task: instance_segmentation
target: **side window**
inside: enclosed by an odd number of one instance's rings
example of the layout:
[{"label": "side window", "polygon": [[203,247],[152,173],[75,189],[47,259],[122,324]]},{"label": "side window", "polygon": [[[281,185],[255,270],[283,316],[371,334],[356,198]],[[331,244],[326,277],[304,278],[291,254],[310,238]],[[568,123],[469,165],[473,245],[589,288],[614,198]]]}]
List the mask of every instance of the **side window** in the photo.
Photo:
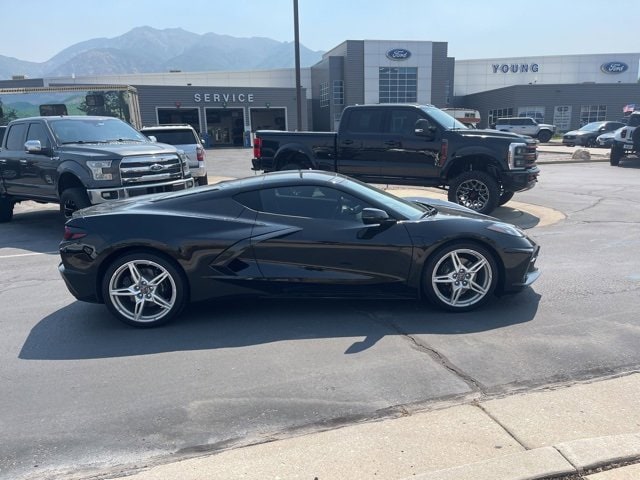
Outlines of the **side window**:
[{"label": "side window", "polygon": [[346,131],[354,133],[382,133],[382,109],[362,108],[354,110],[350,113]]},{"label": "side window", "polygon": [[298,185],[285,187],[270,188],[254,192],[243,193],[235,197],[237,201],[250,208],[270,214],[309,218],[324,220],[328,219],[360,222],[362,209],[370,206],[363,201],[351,195],[330,187],[311,185]]},{"label": "side window", "polygon": [[27,140],[39,140],[43,148],[49,148],[51,147],[48,136],[42,124],[38,123],[30,123],[27,135]]},{"label": "side window", "polygon": [[408,136],[415,136],[415,124],[419,117],[416,111],[407,109],[395,109],[391,111],[389,121],[389,132],[392,133]]},{"label": "side window", "polygon": [[25,136],[27,124],[23,123],[19,123],[10,127],[7,133],[7,150],[16,151],[20,151],[24,150]]}]

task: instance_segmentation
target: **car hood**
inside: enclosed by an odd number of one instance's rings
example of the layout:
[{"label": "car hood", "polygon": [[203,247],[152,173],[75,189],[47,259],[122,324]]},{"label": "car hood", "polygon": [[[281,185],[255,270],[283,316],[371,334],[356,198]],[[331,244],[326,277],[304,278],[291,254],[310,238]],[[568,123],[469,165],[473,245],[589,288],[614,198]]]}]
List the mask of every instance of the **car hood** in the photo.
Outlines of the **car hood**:
[{"label": "car hood", "polygon": [[587,131],[574,130],[572,131],[567,132],[563,135],[568,136],[580,136],[590,134],[597,134],[597,132]]},{"label": "car hood", "polygon": [[173,146],[148,142],[140,143],[117,143],[73,144],[67,144],[59,147],[59,151],[86,156],[100,156],[109,157],[118,156],[123,157],[127,156],[177,154],[177,149]]},{"label": "car hood", "polygon": [[453,216],[492,221],[500,221],[495,218],[487,215],[482,214],[468,208],[449,201],[425,197],[406,197],[405,199],[419,204],[433,207],[437,209],[438,215]]},{"label": "car hood", "polygon": [[466,138],[477,137],[506,138],[504,139],[512,140],[515,138],[521,138],[519,139],[528,138],[521,135],[515,133],[496,130],[490,129],[461,129],[457,130],[453,130],[457,133]]}]

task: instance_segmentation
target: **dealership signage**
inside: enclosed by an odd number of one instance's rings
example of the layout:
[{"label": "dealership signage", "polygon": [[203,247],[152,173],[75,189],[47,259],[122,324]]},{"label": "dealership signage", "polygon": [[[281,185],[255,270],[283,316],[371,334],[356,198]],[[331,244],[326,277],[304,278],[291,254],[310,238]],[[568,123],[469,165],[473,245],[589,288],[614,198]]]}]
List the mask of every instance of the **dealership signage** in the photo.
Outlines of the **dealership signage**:
[{"label": "dealership signage", "polygon": [[618,74],[627,71],[629,67],[626,63],[617,61],[612,61],[614,62],[610,62],[602,64],[600,68],[602,72],[609,74]]},{"label": "dealership signage", "polygon": [[405,60],[411,57],[411,53],[409,50],[400,48],[396,48],[390,50],[386,52],[386,57],[392,60],[396,61]]},{"label": "dealership signage", "polygon": [[254,102],[254,93],[228,93],[223,94],[217,93],[194,93],[194,100],[197,104],[201,102],[208,103],[250,103]]},{"label": "dealership signage", "polygon": [[493,73],[524,73],[533,72],[535,73],[539,71],[539,64],[535,63],[529,64],[492,64]]}]

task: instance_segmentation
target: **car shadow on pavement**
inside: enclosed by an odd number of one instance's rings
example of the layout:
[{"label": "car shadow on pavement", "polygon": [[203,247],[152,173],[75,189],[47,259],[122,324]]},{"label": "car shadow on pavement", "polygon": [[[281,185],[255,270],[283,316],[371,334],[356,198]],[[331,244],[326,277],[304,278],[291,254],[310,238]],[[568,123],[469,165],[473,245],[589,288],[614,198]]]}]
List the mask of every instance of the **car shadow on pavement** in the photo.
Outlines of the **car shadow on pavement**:
[{"label": "car shadow on pavement", "polygon": [[640,157],[636,156],[631,156],[627,157],[624,157],[626,158],[620,160],[618,167],[627,168],[631,168],[640,169]]},{"label": "car shadow on pavement", "polygon": [[519,294],[493,299],[481,309],[466,313],[454,313],[444,312],[418,300],[398,300],[256,299],[228,300],[195,304],[187,308],[179,318],[165,326],[151,329],[141,329],[127,326],[110,315],[104,306],[77,302],[60,309],[40,321],[30,332],[19,354],[19,358],[29,360],[91,359],[155,354],[165,352],[247,347],[275,342],[317,339],[354,337],[354,343],[345,351],[345,355],[356,354],[369,348],[386,336],[441,335],[453,335],[492,330],[530,321],[535,317],[541,296],[529,287]]},{"label": "car shadow on pavement", "polygon": [[0,238],[0,249],[7,248],[17,249],[37,253],[58,253],[58,246],[63,237],[65,220],[58,209],[45,208],[41,210],[15,211],[12,221],[2,225],[2,234]]}]

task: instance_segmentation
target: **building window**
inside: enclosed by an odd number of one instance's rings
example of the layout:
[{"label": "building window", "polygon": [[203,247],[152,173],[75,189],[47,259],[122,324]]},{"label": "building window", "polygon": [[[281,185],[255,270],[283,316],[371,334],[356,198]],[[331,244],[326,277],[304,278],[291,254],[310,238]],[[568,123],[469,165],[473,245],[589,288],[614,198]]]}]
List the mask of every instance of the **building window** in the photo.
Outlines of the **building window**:
[{"label": "building window", "polygon": [[488,125],[493,128],[498,118],[504,118],[513,117],[513,108],[505,108],[501,109],[495,109],[489,110],[488,115]]},{"label": "building window", "polygon": [[602,121],[606,120],[606,105],[588,105],[586,106],[582,105],[580,113],[580,126],[584,126],[588,123],[598,121]]},{"label": "building window", "polygon": [[525,106],[518,108],[518,117],[527,117],[535,119],[539,123],[544,123],[545,111],[545,107],[541,106]]},{"label": "building window", "polygon": [[381,67],[379,70],[379,103],[412,103],[417,102],[417,67]]},{"label": "building window", "polygon": [[344,105],[344,82],[341,80],[335,80],[333,83],[333,101],[334,105]]},{"label": "building window", "polygon": [[320,107],[328,107],[329,105],[329,84],[328,82],[324,82],[320,84]]}]

